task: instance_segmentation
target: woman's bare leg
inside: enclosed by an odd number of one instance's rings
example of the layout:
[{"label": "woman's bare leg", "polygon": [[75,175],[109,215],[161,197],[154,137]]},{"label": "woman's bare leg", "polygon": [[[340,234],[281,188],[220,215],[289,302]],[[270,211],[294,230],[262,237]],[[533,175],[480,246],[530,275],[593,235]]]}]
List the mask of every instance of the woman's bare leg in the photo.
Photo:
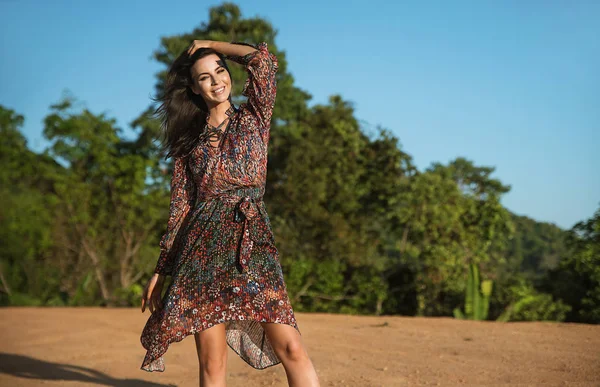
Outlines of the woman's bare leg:
[{"label": "woman's bare leg", "polygon": [[294,327],[286,324],[261,322],[272,345],[275,352],[281,360],[286,372],[288,383],[290,387],[316,387],[320,386],[316,372],[312,363],[308,355],[300,334]]},{"label": "woman's bare leg", "polygon": [[194,334],[199,362],[200,387],[226,387],[226,381],[227,347],[226,339],[225,324],[222,323]]}]

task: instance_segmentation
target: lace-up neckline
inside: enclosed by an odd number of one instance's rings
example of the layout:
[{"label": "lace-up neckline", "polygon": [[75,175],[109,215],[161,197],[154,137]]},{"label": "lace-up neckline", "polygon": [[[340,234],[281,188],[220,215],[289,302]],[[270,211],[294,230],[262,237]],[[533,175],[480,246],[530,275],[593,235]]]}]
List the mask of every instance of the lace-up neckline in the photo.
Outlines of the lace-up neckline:
[{"label": "lace-up neckline", "polygon": [[[208,122],[210,118],[210,113],[207,114],[205,127],[203,132],[200,136],[200,140],[207,143],[210,148],[216,149],[220,148],[224,135],[227,131],[230,125],[231,119],[237,110],[232,103],[225,113],[227,117],[223,122],[216,127],[212,125]],[[225,123],[228,125],[223,129],[222,128]],[[211,143],[218,142],[216,146]]]}]

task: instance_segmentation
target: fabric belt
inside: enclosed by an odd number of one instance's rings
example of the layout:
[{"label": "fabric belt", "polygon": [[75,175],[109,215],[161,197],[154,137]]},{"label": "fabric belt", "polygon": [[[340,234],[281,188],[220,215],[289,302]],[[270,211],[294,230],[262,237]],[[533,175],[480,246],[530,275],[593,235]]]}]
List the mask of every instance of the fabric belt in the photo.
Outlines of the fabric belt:
[{"label": "fabric belt", "polygon": [[263,195],[264,191],[261,187],[253,188],[241,189],[223,194],[213,198],[235,204],[234,215],[234,221],[238,223],[242,223],[242,229],[241,236],[236,253],[236,257],[238,270],[242,273],[247,271],[254,243],[250,235],[250,231],[261,212],[259,202],[263,200]]}]

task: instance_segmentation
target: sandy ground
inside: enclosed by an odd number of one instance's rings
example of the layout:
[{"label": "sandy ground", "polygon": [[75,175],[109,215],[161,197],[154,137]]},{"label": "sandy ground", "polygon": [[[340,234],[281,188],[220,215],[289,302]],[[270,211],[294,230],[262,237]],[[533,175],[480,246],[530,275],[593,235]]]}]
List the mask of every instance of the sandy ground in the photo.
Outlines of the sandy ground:
[{"label": "sandy ground", "polygon": [[[554,323],[509,323],[460,321],[448,318],[375,317],[296,313],[303,340],[319,375],[322,386],[489,385],[600,386],[600,326]],[[139,369],[145,352],[139,341],[139,336],[149,314],[133,308],[2,308],[0,312],[0,386],[127,386],[140,387],[163,386],[198,386],[198,369],[193,336],[189,336],[180,343],[173,343],[165,356],[166,371],[150,373]],[[263,370],[256,370],[245,363],[229,348],[228,369],[228,386],[287,386],[285,372],[282,364]]]}]

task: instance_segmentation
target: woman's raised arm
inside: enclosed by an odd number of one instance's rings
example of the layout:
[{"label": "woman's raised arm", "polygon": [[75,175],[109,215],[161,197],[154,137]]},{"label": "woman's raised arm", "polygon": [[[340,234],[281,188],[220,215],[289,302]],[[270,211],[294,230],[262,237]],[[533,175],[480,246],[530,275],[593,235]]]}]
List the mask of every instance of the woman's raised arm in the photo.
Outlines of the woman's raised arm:
[{"label": "woman's raised arm", "polygon": [[188,49],[188,55],[192,55],[197,49],[202,48],[211,48],[227,56],[243,56],[251,53],[257,50],[253,46],[243,43],[232,43],[219,41],[203,40],[194,40]]},{"label": "woman's raised arm", "polygon": [[211,48],[218,52],[223,54],[229,59],[244,66],[248,74],[248,77],[244,86],[242,94],[248,98],[248,104],[253,115],[257,118],[260,128],[262,134],[268,133],[276,97],[277,86],[276,81],[276,73],[278,69],[278,61],[276,56],[268,51],[268,47],[266,42],[262,42],[256,45],[240,42],[234,42],[230,43],[226,42],[202,40],[195,40],[187,51],[191,56],[195,50],[202,47]]}]

